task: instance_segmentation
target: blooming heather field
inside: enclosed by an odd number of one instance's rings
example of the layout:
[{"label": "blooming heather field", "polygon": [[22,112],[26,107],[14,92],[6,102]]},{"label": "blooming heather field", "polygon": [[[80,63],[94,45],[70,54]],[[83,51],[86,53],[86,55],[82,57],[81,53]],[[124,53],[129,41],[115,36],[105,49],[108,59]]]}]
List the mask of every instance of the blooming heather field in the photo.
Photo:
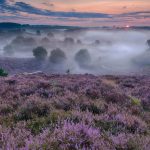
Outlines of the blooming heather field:
[{"label": "blooming heather field", "polygon": [[23,74],[5,77],[0,78],[0,149],[5,150],[81,150],[79,149],[88,150],[150,150],[150,81],[150,77],[144,76],[133,77],[123,76],[108,76],[80,75],[46,75],[42,73],[37,74]]}]

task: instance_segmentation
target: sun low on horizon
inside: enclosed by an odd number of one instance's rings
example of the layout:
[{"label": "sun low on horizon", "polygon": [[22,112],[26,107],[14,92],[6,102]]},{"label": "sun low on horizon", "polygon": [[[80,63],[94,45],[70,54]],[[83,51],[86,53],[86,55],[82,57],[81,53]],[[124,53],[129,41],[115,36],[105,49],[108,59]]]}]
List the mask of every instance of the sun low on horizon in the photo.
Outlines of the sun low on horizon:
[{"label": "sun low on horizon", "polygon": [[64,25],[87,26],[127,26],[125,25],[134,26],[150,26],[150,0],[78,0],[74,1],[70,0],[37,0],[39,1],[33,0],[0,0],[0,22],[15,22],[20,23],[39,24],[60,25]]}]

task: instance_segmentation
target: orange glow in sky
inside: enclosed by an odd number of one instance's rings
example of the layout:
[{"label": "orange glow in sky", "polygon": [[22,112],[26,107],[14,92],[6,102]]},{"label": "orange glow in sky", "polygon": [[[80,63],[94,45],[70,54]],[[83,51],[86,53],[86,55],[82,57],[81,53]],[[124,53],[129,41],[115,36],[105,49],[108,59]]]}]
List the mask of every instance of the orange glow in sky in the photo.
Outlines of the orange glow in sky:
[{"label": "orange glow in sky", "polygon": [[[44,23],[48,24],[52,24],[58,22],[58,24],[66,25],[67,24],[80,25],[78,24],[91,26],[96,25],[111,25],[122,26],[130,25],[128,26],[135,25],[145,25],[149,26],[150,24],[150,0],[2,0],[3,3],[7,1],[7,5],[11,6],[11,7],[15,7],[15,9],[19,8],[19,12],[17,9],[18,14],[30,20],[36,20],[33,24],[38,21],[36,16],[40,16],[38,17],[43,20],[45,19]],[[80,17],[76,16],[70,16],[62,15],[54,16],[50,15],[50,16],[42,14],[41,13],[40,11],[59,12],[68,12],[68,14],[72,12],[87,13],[101,13],[109,15],[111,17],[100,17],[96,19],[90,16],[82,17],[81,18],[82,14],[80,14]],[[11,11],[10,10],[5,12],[0,12],[0,16],[2,19],[2,17],[6,20],[5,16],[16,15],[11,12],[13,9],[11,8]],[[23,21],[22,19],[20,20],[16,18],[17,21]],[[14,6],[19,3],[19,6]],[[37,9],[36,11],[33,9]],[[1,7],[4,8],[4,6]],[[1,0],[0,3],[1,5]]]}]

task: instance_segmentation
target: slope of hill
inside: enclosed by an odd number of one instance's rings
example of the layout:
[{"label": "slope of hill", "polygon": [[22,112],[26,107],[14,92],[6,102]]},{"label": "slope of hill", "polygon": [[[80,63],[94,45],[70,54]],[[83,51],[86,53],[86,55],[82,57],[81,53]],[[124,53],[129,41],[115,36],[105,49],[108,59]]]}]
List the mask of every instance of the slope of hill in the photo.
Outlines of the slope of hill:
[{"label": "slope of hill", "polygon": [[54,149],[54,150],[58,149],[75,150],[79,149],[108,150],[149,150],[150,146],[150,117],[149,119],[150,111],[150,77],[144,76],[96,76],[85,74],[87,75],[46,75],[42,73],[36,74],[23,74],[11,76],[4,78],[0,78],[0,145],[0,149]]}]

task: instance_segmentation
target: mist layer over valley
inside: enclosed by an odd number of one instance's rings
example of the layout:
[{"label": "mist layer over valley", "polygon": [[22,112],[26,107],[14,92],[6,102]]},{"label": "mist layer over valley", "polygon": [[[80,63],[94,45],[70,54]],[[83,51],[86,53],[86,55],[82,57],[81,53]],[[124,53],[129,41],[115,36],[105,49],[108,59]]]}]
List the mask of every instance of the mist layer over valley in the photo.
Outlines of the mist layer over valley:
[{"label": "mist layer over valley", "polygon": [[111,74],[150,74],[150,32],[149,30],[132,30],[127,28],[120,30],[113,29],[109,30],[95,29],[90,29],[60,29],[54,30],[48,29],[44,30],[32,29],[25,29],[13,31],[9,30],[0,30],[0,66],[5,69],[11,74],[26,72],[31,72],[40,71],[48,73],[65,73],[78,74],[91,73],[96,75]]}]

